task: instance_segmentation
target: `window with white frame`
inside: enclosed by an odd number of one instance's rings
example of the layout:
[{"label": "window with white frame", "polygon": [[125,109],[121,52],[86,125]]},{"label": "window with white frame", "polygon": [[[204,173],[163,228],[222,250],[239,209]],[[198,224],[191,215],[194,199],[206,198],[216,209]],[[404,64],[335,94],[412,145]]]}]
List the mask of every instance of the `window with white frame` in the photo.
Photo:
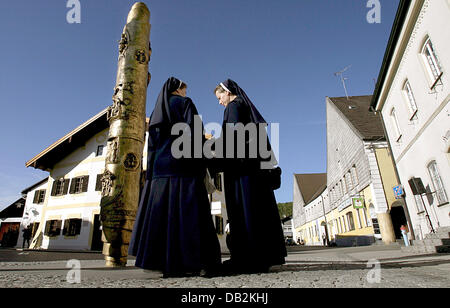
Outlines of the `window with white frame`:
[{"label": "window with white frame", "polygon": [[438,199],[438,204],[443,204],[448,202],[447,194],[444,186],[439,172],[438,169],[436,161],[432,161],[428,166],[428,169],[433,186],[436,193],[437,201]]},{"label": "window with white frame", "polygon": [[61,232],[61,228],[62,222],[61,220],[47,220],[46,223],[44,234],[45,235],[49,237],[52,237],[59,236]]},{"label": "window with white frame", "polygon": [[349,229],[349,231],[351,231],[355,230],[355,226],[354,221],[353,214],[352,212],[348,212],[346,215],[348,227]]},{"label": "window with white frame", "polygon": [[61,179],[56,179],[53,184],[51,192],[51,196],[61,196],[67,194],[67,193],[69,186],[70,179],[59,178]]},{"label": "window with white frame", "polygon": [[349,170],[346,175],[346,179],[347,177],[346,181],[348,184],[349,190],[351,190],[352,189],[354,184],[353,183],[351,173],[351,171]]},{"label": "window with white frame", "polygon": [[392,124],[394,128],[396,135],[396,142],[399,142],[402,136],[402,135],[399,124],[395,108],[392,108],[390,115]]},{"label": "window with white frame", "polygon": [[410,84],[409,80],[407,80],[404,85],[403,90],[405,97],[408,103],[408,105],[411,115],[410,120],[415,116],[418,110],[415,98]]},{"label": "window with white frame", "polygon": [[104,145],[98,145],[97,147],[96,156],[102,156],[104,151]]},{"label": "window with white frame", "polygon": [[37,204],[41,204],[44,203],[45,196],[46,190],[36,190],[34,196],[33,203]]},{"label": "window with white frame", "polygon": [[341,228],[343,233],[347,232],[345,223],[343,217],[338,218],[340,219],[341,223]]},{"label": "window with white frame", "polygon": [[66,236],[75,236],[80,234],[81,233],[82,219],[76,218],[78,219],[66,219],[64,222],[63,235]]},{"label": "window with white frame", "polygon": [[348,190],[348,188],[346,184],[345,177],[344,175],[344,178],[341,180],[340,181],[343,188],[343,193],[346,194],[347,194]]},{"label": "window with white frame", "polygon": [[422,55],[424,59],[425,65],[430,76],[434,84],[442,74],[442,68],[430,38],[428,38],[425,42],[425,43],[422,49]]},{"label": "window with white frame", "polygon": [[89,176],[79,176],[81,177],[76,177],[72,179],[69,193],[72,194],[76,194],[84,192],[87,192],[88,188],[89,178]]}]

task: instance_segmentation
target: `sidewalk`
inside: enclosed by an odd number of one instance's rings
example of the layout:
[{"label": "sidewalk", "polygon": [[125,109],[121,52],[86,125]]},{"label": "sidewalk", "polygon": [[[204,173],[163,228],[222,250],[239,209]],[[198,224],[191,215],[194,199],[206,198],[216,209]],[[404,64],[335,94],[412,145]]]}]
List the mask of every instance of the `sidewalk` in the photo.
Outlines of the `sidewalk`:
[{"label": "sidewalk", "polygon": [[[303,246],[296,249],[290,249],[285,265],[271,267],[270,273],[264,274],[239,275],[213,278],[190,277],[163,279],[160,272],[145,272],[141,269],[134,267],[134,258],[130,257],[126,268],[107,268],[101,253],[69,252],[53,252],[62,256],[60,260],[22,262],[18,261],[0,262],[0,287],[114,287],[118,288],[143,287],[196,288],[200,287],[227,288],[249,287],[253,288],[304,287],[401,287],[419,286],[424,287],[450,287],[450,254],[434,254],[420,255],[403,252],[398,246],[371,246],[342,248],[310,247]],[[377,267],[382,271],[381,284],[367,283],[367,276],[370,270]],[[26,256],[38,256],[49,252],[23,251],[14,251],[18,258]],[[70,279],[79,268],[80,283],[70,283]],[[72,264],[68,260],[76,260]],[[229,256],[223,256],[224,261]]]},{"label": "sidewalk", "polygon": [[[392,264],[403,262],[425,260],[450,260],[450,254],[416,254],[402,251],[399,246],[371,246],[349,247],[333,247],[333,248],[317,246],[303,246],[299,247],[288,247],[288,255],[286,258],[286,264],[279,267],[287,267],[292,265],[313,264],[367,264],[368,262],[376,260],[382,264]],[[110,271],[117,271],[118,269],[109,268],[105,266],[104,256],[99,251],[60,250],[46,250],[12,249],[5,249],[17,253],[15,260],[8,261],[1,257],[1,249],[0,252],[0,271],[11,267],[15,268],[34,269],[33,270],[51,268],[57,266],[66,265],[67,261],[72,259],[79,260],[82,264],[82,268],[104,268],[104,272]],[[128,259],[127,268],[120,268],[124,270],[129,270],[134,266],[135,258],[129,255]],[[225,260],[229,258],[229,254],[222,254],[222,259]],[[19,256],[29,256],[30,254],[34,255],[26,259]],[[44,256],[51,256],[51,260],[47,258]]]}]

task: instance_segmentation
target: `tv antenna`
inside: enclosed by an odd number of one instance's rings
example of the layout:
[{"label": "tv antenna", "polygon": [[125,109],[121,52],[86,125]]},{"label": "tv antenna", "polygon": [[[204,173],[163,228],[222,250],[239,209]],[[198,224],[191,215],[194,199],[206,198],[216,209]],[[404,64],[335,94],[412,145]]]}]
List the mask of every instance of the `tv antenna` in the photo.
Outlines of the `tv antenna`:
[{"label": "tv antenna", "polygon": [[347,99],[348,100],[349,98],[348,97],[347,88],[346,90],[345,80],[349,79],[348,78],[344,78],[343,75],[344,72],[348,70],[351,66],[350,64],[349,66],[345,67],[345,68],[338,72],[335,72],[334,75],[336,76],[340,76],[345,92]]}]

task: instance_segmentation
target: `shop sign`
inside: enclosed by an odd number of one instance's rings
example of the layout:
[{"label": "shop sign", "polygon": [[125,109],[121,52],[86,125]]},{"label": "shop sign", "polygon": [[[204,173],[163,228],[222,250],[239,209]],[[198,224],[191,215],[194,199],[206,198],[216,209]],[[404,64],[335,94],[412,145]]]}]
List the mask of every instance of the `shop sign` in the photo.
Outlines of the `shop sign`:
[{"label": "shop sign", "polygon": [[356,209],[364,208],[364,198],[362,197],[353,197],[352,200],[353,208]]}]

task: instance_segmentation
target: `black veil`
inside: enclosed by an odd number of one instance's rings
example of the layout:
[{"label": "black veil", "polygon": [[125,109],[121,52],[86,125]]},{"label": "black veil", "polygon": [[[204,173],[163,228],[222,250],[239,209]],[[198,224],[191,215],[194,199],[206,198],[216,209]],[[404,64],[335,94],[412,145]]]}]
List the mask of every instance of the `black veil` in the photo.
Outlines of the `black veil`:
[{"label": "black veil", "polygon": [[220,84],[220,85],[233,94],[241,96],[245,103],[249,107],[251,112],[250,113],[252,122],[255,123],[267,123],[260,113],[248,97],[243,89],[239,87],[239,85],[234,81],[230,79],[228,79]]},{"label": "black veil", "polygon": [[174,77],[170,77],[164,84],[158,97],[153,111],[151,115],[149,124],[149,128],[155,126],[159,126],[163,124],[174,124],[171,122],[175,120],[171,114],[169,104],[169,100],[171,93],[179,89],[183,82],[178,79]]}]

